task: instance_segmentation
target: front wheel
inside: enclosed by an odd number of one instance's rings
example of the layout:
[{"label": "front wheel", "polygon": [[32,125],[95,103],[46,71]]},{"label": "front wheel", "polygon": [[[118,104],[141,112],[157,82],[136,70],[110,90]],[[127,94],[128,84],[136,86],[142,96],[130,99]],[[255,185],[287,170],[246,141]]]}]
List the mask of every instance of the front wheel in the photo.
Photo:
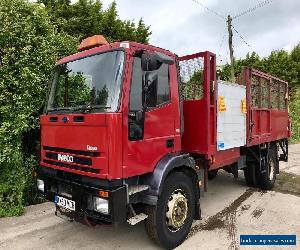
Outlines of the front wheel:
[{"label": "front wheel", "polygon": [[193,220],[195,212],[195,196],[191,178],[184,174],[179,172],[177,172],[170,175],[166,180],[163,186],[162,192],[158,199],[156,206],[148,206],[146,210],[148,217],[145,222],[146,230],[150,238],[165,248],[172,249],[181,244],[185,239],[190,230]]}]

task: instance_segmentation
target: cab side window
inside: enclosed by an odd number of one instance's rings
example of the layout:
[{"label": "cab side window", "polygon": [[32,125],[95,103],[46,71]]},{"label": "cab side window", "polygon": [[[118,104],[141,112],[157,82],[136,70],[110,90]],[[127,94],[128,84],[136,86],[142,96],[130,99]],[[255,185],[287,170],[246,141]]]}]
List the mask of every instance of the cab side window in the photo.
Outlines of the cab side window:
[{"label": "cab side window", "polygon": [[158,70],[158,75],[157,94],[157,106],[170,101],[170,93],[169,74],[169,66],[166,64],[162,64],[160,68]]},{"label": "cab side window", "polygon": [[143,90],[143,72],[141,68],[141,58],[136,57],[134,58],[133,67],[132,78],[130,91],[129,104],[128,127],[128,139],[131,141],[143,140],[144,130],[144,123],[143,118],[139,118],[139,111],[141,112],[143,109],[143,98],[142,94]]},{"label": "cab side window", "polygon": [[166,64],[162,64],[158,70],[154,71],[152,71],[157,73],[157,79],[156,83],[151,85],[148,90],[146,95],[147,95],[146,99],[147,107],[150,108],[154,108],[170,101],[170,94],[169,73],[169,66]]},{"label": "cab side window", "polygon": [[142,99],[143,79],[142,81],[143,75],[143,73],[141,67],[141,58],[135,57],[134,59],[132,76],[132,80],[131,84],[130,95],[129,110],[131,111],[135,111],[142,110],[143,106]]},{"label": "cab side window", "polygon": [[[156,71],[158,75],[157,83],[150,88],[148,92],[147,99],[147,107],[156,107],[162,104],[170,102],[170,93],[169,70],[169,66],[166,64],[162,64],[160,68]],[[135,57],[133,65],[132,81],[131,84],[130,96],[129,111],[135,111],[142,110],[143,104],[143,99],[142,95],[143,87],[143,72],[141,68],[141,58]]]},{"label": "cab side window", "polygon": [[[130,91],[129,104],[128,130],[129,140],[134,141],[143,139],[144,130],[143,105],[143,78],[145,74],[141,67],[141,58],[135,56],[133,66],[132,78]],[[151,85],[147,92],[146,100],[146,104],[148,108],[154,108],[166,103],[170,102],[170,94],[169,71],[169,66],[166,64],[162,64],[158,70],[156,70],[157,75],[157,79],[156,83]]]}]

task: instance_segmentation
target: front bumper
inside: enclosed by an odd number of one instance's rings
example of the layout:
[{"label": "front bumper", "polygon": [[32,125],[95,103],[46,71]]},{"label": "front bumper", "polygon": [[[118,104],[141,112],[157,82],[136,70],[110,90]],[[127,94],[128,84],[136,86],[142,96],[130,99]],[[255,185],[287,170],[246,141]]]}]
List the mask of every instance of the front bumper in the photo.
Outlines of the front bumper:
[{"label": "front bumper", "polygon": [[[69,212],[64,209],[58,209],[60,213],[67,216],[71,219],[81,222],[84,220],[88,219],[98,224],[103,222],[110,223],[118,223],[125,222],[127,217],[127,191],[125,186],[120,181],[112,182],[83,177],[84,179],[80,178],[83,176],[74,175],[66,177],[60,171],[43,167],[39,167],[37,173],[38,179],[44,180],[44,192],[39,193],[47,200],[54,202],[55,195],[58,195],[67,199],[74,201],[76,205],[75,207],[75,211]],[[105,214],[100,213],[93,210],[93,197],[99,197],[99,191],[107,191],[108,195],[109,213]]]}]

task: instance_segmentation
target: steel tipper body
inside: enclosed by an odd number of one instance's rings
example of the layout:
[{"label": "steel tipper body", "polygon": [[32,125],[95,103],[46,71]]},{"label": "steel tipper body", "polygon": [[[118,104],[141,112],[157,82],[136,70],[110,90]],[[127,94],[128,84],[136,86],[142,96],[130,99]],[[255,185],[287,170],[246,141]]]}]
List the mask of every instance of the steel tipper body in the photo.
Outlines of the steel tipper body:
[{"label": "steel tipper body", "polygon": [[245,68],[238,78],[236,84],[222,81],[216,81],[215,74],[215,56],[208,52],[189,55],[179,58],[181,78],[184,83],[183,99],[184,131],[182,139],[182,146],[183,150],[192,154],[198,165],[205,170],[205,185],[208,178],[215,178],[218,169],[222,168],[237,177],[239,170],[244,170],[247,185],[260,187],[264,189],[271,189],[275,182],[276,176],[279,172],[279,160],[288,161],[288,139],[291,135],[291,123],[288,113],[288,83],[272,76],[251,68]]},{"label": "steel tipper body", "polygon": [[[109,44],[101,35],[85,39],[81,44],[78,53],[61,59],[55,66],[49,91],[47,107],[40,119],[41,127],[41,159],[38,174],[37,186],[43,196],[56,204],[56,214],[92,226],[103,223],[119,223],[127,221],[131,226],[144,220],[149,237],[168,249],[175,247],[184,241],[191,227],[193,220],[201,218],[200,201],[200,190],[203,186],[207,188],[207,178],[215,176],[217,169],[223,168],[237,176],[238,169],[244,169],[248,184],[270,189],[275,179],[271,177],[278,172],[278,160],[287,160],[287,146],[286,139],[289,135],[289,123],[286,111],[276,115],[282,123],[270,130],[271,136],[274,131],[280,131],[280,135],[264,141],[250,141],[254,134],[248,135],[254,119],[258,119],[259,131],[264,132],[265,124],[266,116],[264,112],[252,118],[249,114],[253,111],[250,96],[252,89],[249,75],[245,84],[236,84],[216,81],[216,56],[210,52],[204,52],[182,57],[157,47],[131,42],[120,42]],[[277,155],[279,145],[283,150],[282,156]],[[230,91],[236,93],[231,99]],[[278,95],[278,101],[283,98]]]}]

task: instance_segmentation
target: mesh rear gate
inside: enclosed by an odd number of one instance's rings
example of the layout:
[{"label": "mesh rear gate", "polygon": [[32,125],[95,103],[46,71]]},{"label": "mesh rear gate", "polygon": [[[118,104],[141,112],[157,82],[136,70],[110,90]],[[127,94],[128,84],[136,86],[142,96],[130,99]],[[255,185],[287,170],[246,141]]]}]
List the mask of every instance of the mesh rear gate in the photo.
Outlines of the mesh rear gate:
[{"label": "mesh rear gate", "polygon": [[216,88],[216,55],[207,51],[185,56],[179,58],[180,76],[181,80],[180,84],[181,94],[183,98],[184,128],[184,132],[182,142],[182,146],[185,151],[198,154],[203,154],[208,160],[216,151]]},{"label": "mesh rear gate", "polygon": [[204,61],[202,57],[197,57],[195,58],[183,60],[179,62],[181,83],[181,92],[184,100],[194,100],[201,99],[203,96],[203,79]]}]

